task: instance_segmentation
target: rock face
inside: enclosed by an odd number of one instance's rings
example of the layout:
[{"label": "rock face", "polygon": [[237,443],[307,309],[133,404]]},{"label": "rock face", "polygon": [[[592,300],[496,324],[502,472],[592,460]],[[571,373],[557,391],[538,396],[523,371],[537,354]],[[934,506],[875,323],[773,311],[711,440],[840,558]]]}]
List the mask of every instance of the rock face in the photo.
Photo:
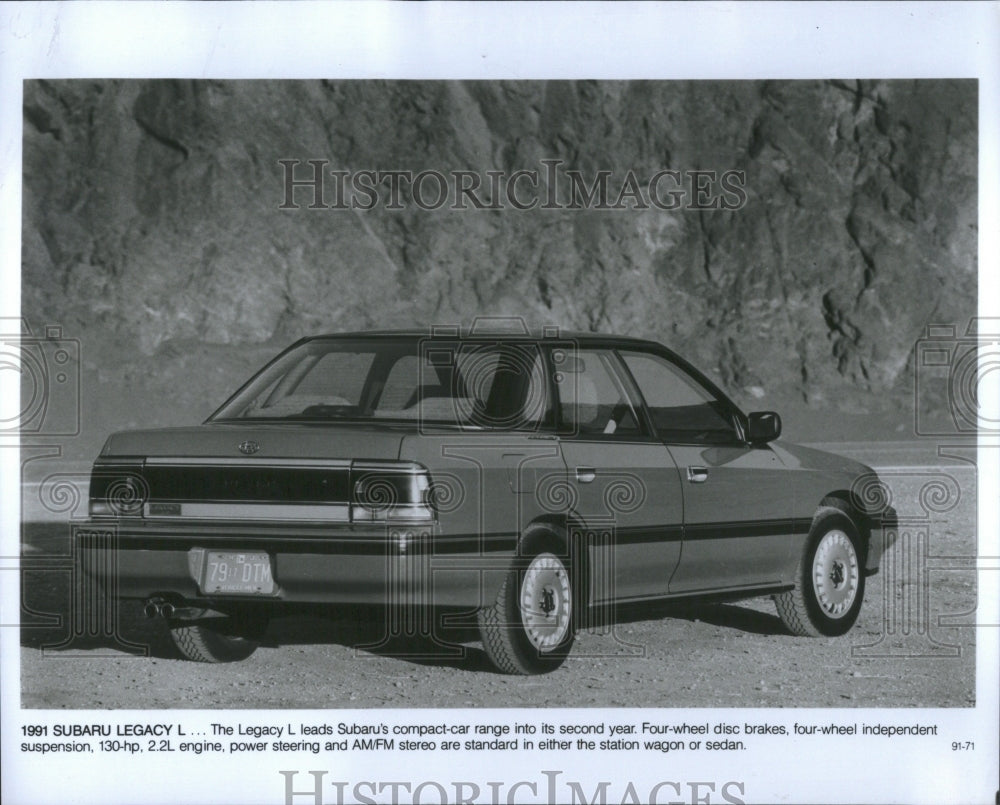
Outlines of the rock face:
[{"label": "rock face", "polygon": [[[83,341],[85,385],[101,382],[133,400],[135,414],[111,426],[185,420],[210,411],[260,357],[302,335],[322,331],[468,322],[476,315],[520,315],[530,323],[649,336],[672,345],[736,392],[857,411],[910,399],[915,342],[930,322],[963,323],[975,313],[977,272],[977,89],[974,81],[521,82],[49,81],[24,84],[23,313],[34,326],[56,323]],[[470,171],[488,187],[488,171],[547,170],[543,160],[557,160],[562,191],[572,170],[589,185],[606,170],[613,201],[630,171],[644,184],[659,171],[741,171],[745,202],[736,209],[693,209],[691,189],[677,209],[593,209],[438,209],[422,209],[404,183],[398,209],[389,209],[385,193],[373,209],[311,209],[312,188],[299,186],[289,202],[281,160],[297,160],[295,179],[311,176],[308,160],[325,160],[324,171]],[[327,174],[323,202],[334,205],[335,180]],[[423,198],[438,195],[434,180],[421,184]]]}]

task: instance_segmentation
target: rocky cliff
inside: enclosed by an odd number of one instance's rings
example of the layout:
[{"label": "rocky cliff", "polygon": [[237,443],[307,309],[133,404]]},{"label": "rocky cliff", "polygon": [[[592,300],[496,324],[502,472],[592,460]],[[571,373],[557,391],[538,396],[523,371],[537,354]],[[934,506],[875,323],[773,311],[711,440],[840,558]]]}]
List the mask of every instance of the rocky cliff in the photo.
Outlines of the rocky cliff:
[{"label": "rocky cliff", "polygon": [[[321,331],[467,322],[477,315],[520,315],[530,323],[649,336],[674,346],[733,390],[752,398],[857,412],[906,405],[912,390],[914,343],[929,322],[964,322],[975,313],[977,266],[977,88],[973,81],[848,81],[649,82],[27,81],[24,101],[23,312],[35,327],[56,323],[83,342],[85,426],[102,431],[128,425],[190,421],[206,414],[261,360],[300,335]],[[396,210],[384,192],[370,210],[341,203],[334,173],[388,170],[437,171],[451,183],[459,170],[482,179],[483,209],[433,205],[437,180],[401,188]],[[517,210],[510,201],[490,204],[488,172],[537,171],[542,202],[550,165],[564,197],[574,171],[585,189],[606,176],[611,199],[574,205],[572,193],[546,209]],[[294,160],[294,181],[311,176],[310,160],[321,160],[326,182],[319,210],[313,187],[289,187],[282,160]],[[679,204],[648,204],[649,177],[671,170],[660,190],[678,189]],[[740,190],[712,200],[719,183],[690,177],[695,171],[729,173]],[[522,201],[536,188],[527,177],[518,186]],[[639,191],[620,196],[632,173]],[[690,181],[705,182],[710,192],[700,197]]]}]

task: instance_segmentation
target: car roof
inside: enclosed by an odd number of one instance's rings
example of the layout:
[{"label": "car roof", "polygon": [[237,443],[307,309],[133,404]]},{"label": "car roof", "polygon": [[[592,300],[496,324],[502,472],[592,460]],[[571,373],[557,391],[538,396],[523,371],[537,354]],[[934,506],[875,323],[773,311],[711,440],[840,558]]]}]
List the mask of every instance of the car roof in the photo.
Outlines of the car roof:
[{"label": "car roof", "polygon": [[305,340],[364,338],[432,338],[446,340],[504,340],[557,341],[573,340],[590,344],[625,343],[640,344],[661,346],[658,342],[638,337],[569,330],[565,330],[555,326],[542,329],[521,330],[496,328],[492,329],[480,328],[472,329],[454,326],[420,329],[383,329],[319,334],[307,337]]}]

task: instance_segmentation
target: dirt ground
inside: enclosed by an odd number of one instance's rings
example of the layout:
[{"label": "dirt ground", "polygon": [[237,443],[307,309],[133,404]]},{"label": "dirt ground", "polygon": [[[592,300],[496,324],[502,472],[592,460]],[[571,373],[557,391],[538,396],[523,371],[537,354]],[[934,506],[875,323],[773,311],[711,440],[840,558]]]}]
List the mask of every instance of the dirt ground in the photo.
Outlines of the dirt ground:
[{"label": "dirt ground", "polygon": [[[975,705],[976,507],[975,470],[967,464],[938,469],[916,463],[905,450],[878,463],[891,487],[897,508],[915,513],[908,535],[888,553],[886,571],[870,579],[858,625],[846,636],[832,639],[793,638],[784,631],[770,599],[626,612],[612,631],[580,634],[571,657],[562,668],[546,676],[511,677],[493,671],[470,626],[457,626],[450,647],[414,639],[383,642],[383,619],[378,611],[345,609],[279,619],[271,623],[260,649],[246,661],[218,666],[180,660],[161,621],[144,619],[136,603],[121,606],[117,638],[82,622],[71,640],[71,618],[52,618],[69,612],[71,576],[58,561],[46,562],[68,550],[68,527],[64,522],[25,525],[21,657],[22,706],[29,708],[268,708],[551,707],[967,707]],[[919,504],[929,479],[943,473],[953,480],[960,498],[929,513]],[[905,553],[917,562],[892,564]]]}]

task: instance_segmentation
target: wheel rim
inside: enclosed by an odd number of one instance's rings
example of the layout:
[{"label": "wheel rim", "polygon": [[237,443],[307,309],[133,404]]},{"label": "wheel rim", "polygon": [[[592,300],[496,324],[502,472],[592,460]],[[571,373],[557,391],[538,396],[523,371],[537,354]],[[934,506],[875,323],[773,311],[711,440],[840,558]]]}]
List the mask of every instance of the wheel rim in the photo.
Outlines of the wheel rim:
[{"label": "wheel rim", "polygon": [[816,549],[813,565],[813,582],[818,602],[825,615],[835,619],[845,616],[850,610],[856,598],[860,576],[859,563],[853,543],[846,533],[840,530],[831,530],[824,535]]},{"label": "wheel rim", "polygon": [[542,553],[533,558],[524,575],[520,593],[520,611],[525,633],[534,647],[543,652],[556,648],[564,639],[569,631],[572,605],[569,575],[559,558],[549,553]]}]

